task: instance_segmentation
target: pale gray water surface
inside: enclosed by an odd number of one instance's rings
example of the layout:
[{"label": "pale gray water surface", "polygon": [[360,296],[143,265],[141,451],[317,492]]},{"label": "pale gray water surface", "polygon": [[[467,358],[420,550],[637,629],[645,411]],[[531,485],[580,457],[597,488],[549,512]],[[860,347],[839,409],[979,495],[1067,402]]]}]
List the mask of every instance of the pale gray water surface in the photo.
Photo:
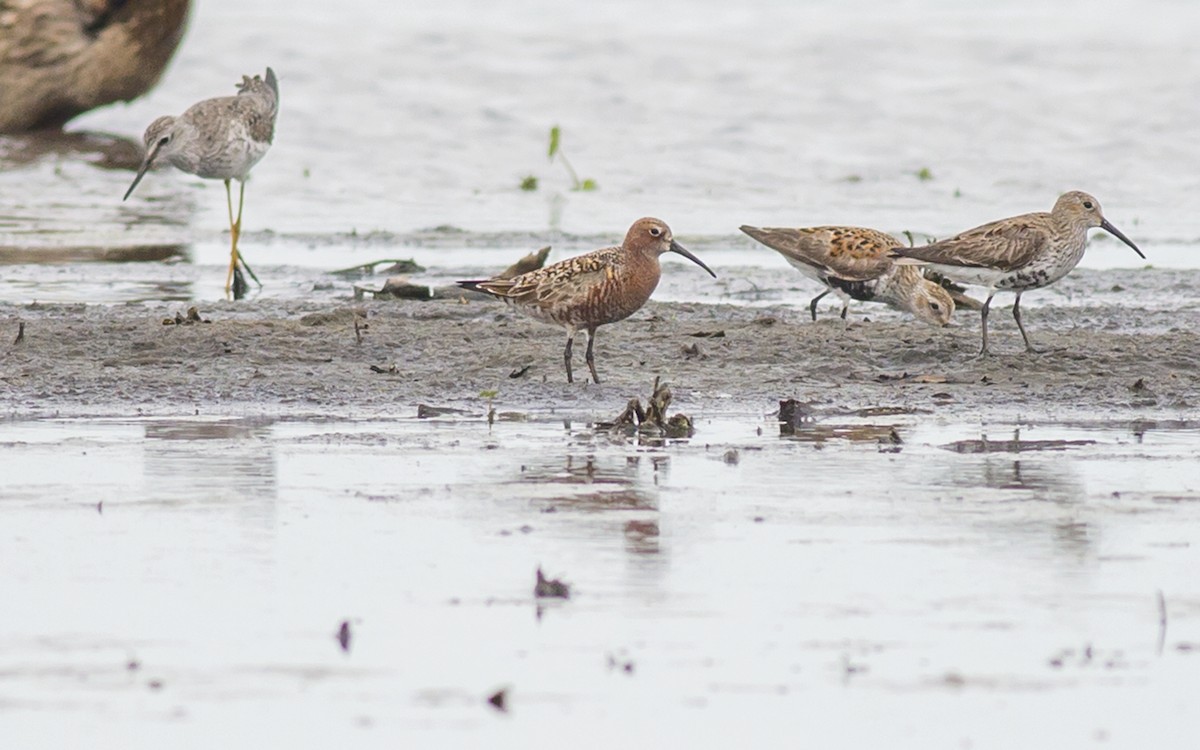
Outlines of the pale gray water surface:
[{"label": "pale gray water surface", "polygon": [[[870,440],[781,438],[771,418],[700,416],[693,441],[643,444],[534,414],[533,421],[485,423],[483,419],[298,422],[201,418],[17,422],[4,425],[0,670],[0,722],[13,747],[141,747],[422,746],[793,746],[799,738],[817,747],[1188,747],[1196,733],[1200,608],[1195,582],[1200,486],[1193,459],[1200,431],[1191,423],[1043,425],[929,423],[904,415],[845,423],[896,427],[900,451]],[[1009,440],[1082,442],[1060,450],[963,454],[944,447],[960,440]],[[572,599],[538,608],[531,590],[537,565],[572,584]],[[351,622],[351,648],[343,654],[333,634],[344,618]],[[502,715],[484,700],[507,687],[509,711]],[[1157,591],[1164,593],[1169,621],[1161,631]]]}]

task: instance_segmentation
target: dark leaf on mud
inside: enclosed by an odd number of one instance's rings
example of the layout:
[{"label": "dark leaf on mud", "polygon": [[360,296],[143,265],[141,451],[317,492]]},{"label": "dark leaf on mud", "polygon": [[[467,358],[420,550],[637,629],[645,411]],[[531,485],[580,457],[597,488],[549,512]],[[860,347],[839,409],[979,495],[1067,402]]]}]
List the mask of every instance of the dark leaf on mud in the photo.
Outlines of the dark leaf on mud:
[{"label": "dark leaf on mud", "polygon": [[487,698],[487,702],[496,709],[502,712],[507,712],[507,689],[500,689]]},{"label": "dark leaf on mud", "polygon": [[517,368],[510,372],[508,377],[511,379],[517,379],[522,377],[526,375],[530,369],[532,365],[528,364],[522,367]]},{"label": "dark leaf on mud", "polygon": [[391,275],[419,273],[427,270],[413,259],[382,259],[333,271],[329,274],[340,277],[356,278],[370,276],[376,274],[376,267],[386,263],[391,265],[378,271]]},{"label": "dark leaf on mud", "polygon": [[[394,374],[397,372],[397,368],[395,364],[392,364],[386,367],[382,367],[377,365],[370,365],[370,370],[375,373],[380,374]],[[417,415],[420,416],[420,411]]]},{"label": "dark leaf on mud", "polygon": [[570,597],[569,589],[569,585],[558,579],[547,579],[539,566],[536,573],[536,580],[534,592],[536,598],[559,598],[566,599]]},{"label": "dark leaf on mud", "polygon": [[700,338],[722,338],[726,337],[726,332],[723,330],[716,330],[714,331],[699,331],[687,334],[688,336]]},{"label": "dark leaf on mud", "polygon": [[503,279],[511,279],[517,276],[542,268],[546,261],[551,250],[551,246],[545,246],[536,251],[524,256],[500,273],[496,278]]},{"label": "dark leaf on mud", "polygon": [[350,624],[348,620],[343,620],[340,625],[337,633],[336,638],[341,648],[344,652],[348,652],[351,638]]},{"label": "dark leaf on mud", "polygon": [[374,293],[376,298],[390,298],[426,301],[433,299],[434,291],[429,285],[410,283],[406,276],[392,276],[387,279],[380,290]]}]

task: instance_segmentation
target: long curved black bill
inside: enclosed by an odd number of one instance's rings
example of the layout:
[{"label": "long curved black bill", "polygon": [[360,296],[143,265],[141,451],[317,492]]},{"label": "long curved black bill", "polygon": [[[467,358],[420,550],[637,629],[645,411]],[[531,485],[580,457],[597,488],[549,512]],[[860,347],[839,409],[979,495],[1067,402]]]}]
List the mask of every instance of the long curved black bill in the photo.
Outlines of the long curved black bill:
[{"label": "long curved black bill", "polygon": [[143,160],[139,168],[135,178],[122,199],[124,202],[132,193],[152,164],[156,156],[159,149],[159,143],[156,142]]},{"label": "long curved black bill", "polygon": [[685,248],[672,239],[669,250],[683,256],[694,262],[710,274],[714,278],[718,277],[707,265]]},{"label": "long curved black bill", "polygon": [[1101,228],[1115,236],[1133,249],[1141,258],[1146,259],[1144,255],[1137,246],[1120,231],[1105,219],[1102,219],[1100,225]]}]

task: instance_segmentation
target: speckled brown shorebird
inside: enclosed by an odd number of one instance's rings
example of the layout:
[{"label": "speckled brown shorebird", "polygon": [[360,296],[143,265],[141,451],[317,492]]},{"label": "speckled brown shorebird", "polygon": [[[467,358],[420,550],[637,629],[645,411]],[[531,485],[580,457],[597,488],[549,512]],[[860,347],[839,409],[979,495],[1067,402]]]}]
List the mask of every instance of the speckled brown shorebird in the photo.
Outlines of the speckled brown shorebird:
[{"label": "speckled brown shorebird", "polygon": [[843,301],[841,316],[845,320],[850,300],[877,301],[910,313],[924,322],[941,326],[948,324],[955,309],[955,301],[952,295],[938,284],[926,278],[920,268],[897,265],[889,255],[890,250],[900,244],[892,235],[872,229],[848,226],[824,226],[804,228],[763,228],[744,225],[739,228],[755,240],[778,252],[798,271],[828,287],[809,302],[811,318],[816,321],[817,302],[832,291]]},{"label": "speckled brown shorebird", "polygon": [[982,337],[981,356],[988,353],[987,319],[990,303],[997,290],[1016,292],[1013,315],[1029,352],[1037,353],[1022,323],[1019,305],[1022,292],[1050,285],[1067,275],[1080,261],[1086,248],[1089,228],[1100,227],[1130,246],[1140,257],[1146,258],[1135,244],[1104,218],[1099,202],[1086,192],[1072,191],[1059,197],[1050,213],[1036,212],[999,220],[966,231],[949,239],[918,247],[895,247],[891,253],[899,264],[925,265],[951,279],[988,288],[981,313]]},{"label": "speckled brown shorebird", "polygon": [[457,282],[461,287],[487,293],[502,300],[535,319],[565,327],[568,334],[564,355],[568,382],[573,382],[572,363],[572,347],[575,336],[581,329],[588,333],[586,360],[594,382],[600,382],[594,362],[593,350],[596,330],[599,326],[624,319],[640,309],[650,297],[660,280],[659,256],[666,252],[675,252],[694,262],[715,277],[715,273],[693,254],[674,241],[670,228],[663,221],[653,218],[641,218],[632,225],[621,245],[592,251],[513,278]]},{"label": "speckled brown shorebird", "polygon": [[[278,84],[274,71],[268,67],[265,76],[243,76],[237,95],[207,99],[191,106],[180,117],[163,116],[151,123],[144,135],[146,153],[135,177],[123,199],[127,199],[156,159],[165,159],[179,169],[206,179],[222,179],[226,188],[231,234],[231,256],[225,289],[230,291],[239,263],[259,283],[257,278],[241,256],[238,247],[244,201],[244,185],[251,169],[266,153],[272,143],[279,99]],[[233,213],[230,181],[237,178],[240,186],[237,218]]]}]

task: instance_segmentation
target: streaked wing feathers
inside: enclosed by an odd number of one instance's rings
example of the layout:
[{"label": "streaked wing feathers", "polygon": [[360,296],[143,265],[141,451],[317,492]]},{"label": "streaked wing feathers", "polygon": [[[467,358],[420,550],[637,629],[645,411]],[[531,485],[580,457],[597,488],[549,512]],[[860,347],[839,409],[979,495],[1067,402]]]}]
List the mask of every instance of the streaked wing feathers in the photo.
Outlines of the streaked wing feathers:
[{"label": "streaked wing feathers", "polygon": [[851,281],[863,281],[877,278],[887,272],[894,263],[887,253],[900,242],[887,233],[867,228],[843,226],[826,226],[803,228],[762,228],[743,226],[742,230],[755,239],[791,259],[813,267],[823,275]]},{"label": "streaked wing feathers", "polygon": [[989,223],[967,231],[948,239],[923,246],[893,248],[897,255],[948,266],[985,267],[1007,272],[1022,268],[1034,258],[1052,237],[1047,221],[1050,214],[1040,213],[1020,216]]}]

